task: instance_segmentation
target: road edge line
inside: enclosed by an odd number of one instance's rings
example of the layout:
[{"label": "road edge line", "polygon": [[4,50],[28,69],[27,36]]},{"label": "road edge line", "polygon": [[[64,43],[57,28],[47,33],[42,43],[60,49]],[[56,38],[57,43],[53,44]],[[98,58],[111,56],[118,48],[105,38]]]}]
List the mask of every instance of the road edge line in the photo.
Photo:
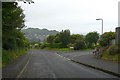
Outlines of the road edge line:
[{"label": "road edge line", "polygon": [[19,73],[16,78],[19,79],[17,78],[21,78],[20,77],[26,68],[29,62],[31,57],[29,55],[29,57],[26,64],[25,65]]}]

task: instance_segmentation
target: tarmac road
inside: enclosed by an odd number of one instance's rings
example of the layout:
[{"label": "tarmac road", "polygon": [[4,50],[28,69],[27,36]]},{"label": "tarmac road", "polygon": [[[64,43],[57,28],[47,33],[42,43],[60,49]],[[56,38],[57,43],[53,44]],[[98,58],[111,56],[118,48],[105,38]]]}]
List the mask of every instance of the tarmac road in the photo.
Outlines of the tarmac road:
[{"label": "tarmac road", "polygon": [[118,78],[114,76],[103,72],[98,70],[93,69],[79,64],[73,62],[68,59],[61,56],[55,53],[55,52],[43,50],[31,50],[29,53],[31,57],[30,58],[27,63],[23,69],[19,74],[17,77],[18,78]]}]

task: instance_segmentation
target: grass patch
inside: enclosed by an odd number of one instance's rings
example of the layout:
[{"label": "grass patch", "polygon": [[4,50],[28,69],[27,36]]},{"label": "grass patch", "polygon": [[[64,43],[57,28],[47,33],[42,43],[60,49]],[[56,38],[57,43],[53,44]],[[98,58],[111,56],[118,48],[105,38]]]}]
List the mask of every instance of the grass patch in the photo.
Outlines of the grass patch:
[{"label": "grass patch", "polygon": [[104,53],[103,51],[102,58],[102,59],[109,60],[113,61],[120,62],[120,54],[118,54],[110,55],[109,52],[105,51]]},{"label": "grass patch", "polygon": [[5,67],[6,66],[21,56],[26,54],[27,52],[27,50],[23,49],[18,49],[16,50],[3,50],[2,53],[2,67]]}]

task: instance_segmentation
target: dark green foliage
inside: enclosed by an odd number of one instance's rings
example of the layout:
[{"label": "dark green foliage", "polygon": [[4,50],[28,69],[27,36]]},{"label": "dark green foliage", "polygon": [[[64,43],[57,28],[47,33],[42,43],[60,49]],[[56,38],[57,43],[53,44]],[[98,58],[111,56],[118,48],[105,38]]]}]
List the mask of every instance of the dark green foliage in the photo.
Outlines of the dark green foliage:
[{"label": "dark green foliage", "polygon": [[24,16],[23,11],[18,5],[16,2],[3,2],[2,5],[2,42],[3,40],[2,48],[6,50],[12,50],[18,48],[24,48],[29,45],[29,41],[26,39],[24,35],[21,31],[22,28],[25,27],[24,23],[25,19],[24,21],[25,14]]},{"label": "dark green foliage", "polygon": [[14,37],[9,37],[9,38],[3,41],[3,45],[2,45],[4,49],[8,50],[9,49],[15,49],[16,47],[16,42]]},{"label": "dark green foliage", "polygon": [[16,38],[16,43],[18,47],[24,48],[29,46],[29,40],[25,37],[23,33],[18,31],[17,40]]},{"label": "dark green foliage", "polygon": [[60,43],[60,39],[59,35],[61,34],[57,33],[59,34],[56,34],[54,39],[54,43]]},{"label": "dark green foliage", "polygon": [[7,31],[10,30],[17,28],[20,29],[24,27],[25,26],[24,23],[24,19],[25,15],[23,13],[23,9],[22,11],[21,6],[20,8],[16,2],[3,2],[2,5],[2,25],[5,27],[2,29]]},{"label": "dark green foliage", "polygon": [[54,41],[54,37],[56,36],[51,35],[49,37],[48,35],[47,42],[49,43],[53,43]]},{"label": "dark green foliage", "polygon": [[111,40],[114,39],[115,39],[115,32],[105,32],[100,38],[99,42],[100,46],[104,46],[104,47],[108,45],[110,45]]},{"label": "dark green foliage", "polygon": [[70,42],[70,31],[69,30],[65,30],[63,31],[62,29],[62,31],[54,36],[50,36],[47,38],[47,42],[50,43],[50,47],[55,48],[66,48],[67,46]]},{"label": "dark green foliage", "polygon": [[84,37],[83,35],[76,34],[70,35],[70,31],[69,30],[65,30],[63,31],[62,29],[62,31],[54,36],[50,36],[47,38],[47,42],[50,43],[49,46],[49,47],[54,48],[62,48],[75,47],[75,50],[84,49],[85,48]]},{"label": "dark green foliage", "polygon": [[93,48],[93,44],[96,44],[99,38],[99,34],[96,32],[89,32],[85,37],[85,41],[88,48]]},{"label": "dark green foliage", "polygon": [[72,34],[70,37],[70,43],[75,43],[75,42],[77,39],[82,40],[84,40],[84,36],[79,34]]},{"label": "dark green foliage", "polygon": [[83,49],[85,48],[85,44],[84,41],[78,39],[77,41],[76,39],[74,46],[74,50],[78,50]]},{"label": "dark green foliage", "polygon": [[59,37],[61,44],[62,42],[63,47],[65,47],[66,48],[70,41],[70,31],[69,30],[65,30],[61,32],[60,33]]}]

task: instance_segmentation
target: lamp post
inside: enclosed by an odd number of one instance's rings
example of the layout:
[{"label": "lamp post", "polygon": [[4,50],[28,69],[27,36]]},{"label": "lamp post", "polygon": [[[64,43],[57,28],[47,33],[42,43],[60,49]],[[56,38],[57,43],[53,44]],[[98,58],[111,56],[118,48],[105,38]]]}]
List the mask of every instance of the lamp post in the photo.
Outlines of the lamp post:
[{"label": "lamp post", "polygon": [[101,36],[103,33],[103,19],[100,18],[95,20],[102,20],[102,32]]}]

